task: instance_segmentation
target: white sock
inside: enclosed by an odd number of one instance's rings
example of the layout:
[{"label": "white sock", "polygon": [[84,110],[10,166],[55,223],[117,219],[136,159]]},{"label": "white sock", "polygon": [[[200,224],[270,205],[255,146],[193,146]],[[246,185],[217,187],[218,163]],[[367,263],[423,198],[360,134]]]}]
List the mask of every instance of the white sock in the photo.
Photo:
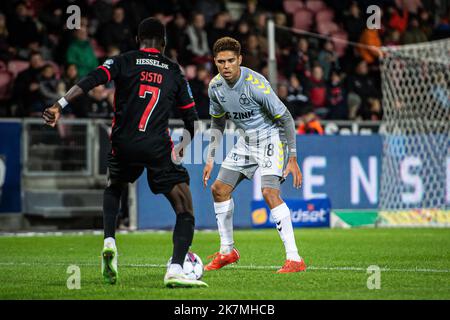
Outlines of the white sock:
[{"label": "white sock", "polygon": [[179,264],[170,264],[167,272],[173,274],[179,274],[183,273],[183,269],[181,265]]},{"label": "white sock", "polygon": [[112,248],[116,248],[116,246],[115,239],[111,237],[109,237],[104,239],[104,247]]},{"label": "white sock", "polygon": [[284,244],[286,252],[286,260],[301,261],[301,257],[299,256],[298,251],[296,244],[291,218],[290,211],[285,202],[271,210],[271,214],[277,225],[277,229],[281,239]]},{"label": "white sock", "polygon": [[234,204],[233,199],[222,202],[214,202],[214,206],[220,239],[221,244],[220,247],[220,254],[226,254],[231,252],[233,248],[234,243],[233,238],[233,218]]}]

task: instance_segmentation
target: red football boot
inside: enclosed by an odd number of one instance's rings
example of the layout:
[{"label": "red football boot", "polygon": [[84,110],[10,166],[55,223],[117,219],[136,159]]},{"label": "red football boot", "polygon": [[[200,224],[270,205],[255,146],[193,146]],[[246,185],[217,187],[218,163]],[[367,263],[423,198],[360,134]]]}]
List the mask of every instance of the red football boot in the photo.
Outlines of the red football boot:
[{"label": "red football boot", "polygon": [[281,269],[280,269],[275,273],[291,273],[304,271],[306,270],[306,266],[303,259],[300,261],[286,260],[285,263]]},{"label": "red football boot", "polygon": [[238,261],[240,257],[240,255],[237,249],[233,247],[233,250],[228,254],[222,254],[219,252],[217,252],[213,255],[208,257],[209,259],[213,258],[213,260],[207,264],[204,268],[205,271],[218,270],[227,265],[230,264],[234,263]]}]

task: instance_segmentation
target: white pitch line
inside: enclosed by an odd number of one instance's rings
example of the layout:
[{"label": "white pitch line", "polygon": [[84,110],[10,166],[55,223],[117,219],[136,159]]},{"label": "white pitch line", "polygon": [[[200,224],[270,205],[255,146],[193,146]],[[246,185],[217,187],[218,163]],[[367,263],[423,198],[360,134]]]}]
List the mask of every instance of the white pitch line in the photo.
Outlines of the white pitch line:
[{"label": "white pitch line", "polygon": [[[77,263],[79,264],[71,263],[38,263],[40,262],[33,263],[23,262],[19,263],[11,262],[0,262],[0,266],[31,266],[67,266],[71,265],[86,266],[97,266],[100,264],[86,263]],[[385,267],[380,269],[381,272],[400,272],[423,273],[450,273],[450,269],[441,269],[419,268],[408,269],[406,268],[391,268]],[[306,270],[331,271],[346,271],[367,272],[367,268],[361,267],[344,266],[342,267],[314,266],[308,266]],[[245,265],[232,265],[226,268],[234,269],[251,270],[275,270],[280,268],[282,266],[267,266]],[[165,268],[168,266],[161,264],[119,264],[120,267],[143,268]]]}]

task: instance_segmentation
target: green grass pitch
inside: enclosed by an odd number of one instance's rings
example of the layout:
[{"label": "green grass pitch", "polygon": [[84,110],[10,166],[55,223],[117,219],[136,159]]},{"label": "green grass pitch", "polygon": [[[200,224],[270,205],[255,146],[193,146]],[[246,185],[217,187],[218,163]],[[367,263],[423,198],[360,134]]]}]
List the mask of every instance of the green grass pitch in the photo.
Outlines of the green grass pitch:
[{"label": "green grass pitch", "polygon": [[[235,243],[242,256],[239,263],[220,270],[205,273],[204,280],[209,284],[209,288],[197,289],[168,289],[163,286],[164,267],[171,254],[171,232],[150,232],[123,234],[117,235],[120,278],[118,284],[113,286],[103,283],[100,271],[100,252],[102,248],[102,235],[77,235],[21,237],[0,236],[0,299],[279,299],[283,300],[300,299],[450,299],[450,229],[296,229],[296,235],[299,249],[309,268],[303,273],[279,275],[275,274],[276,268],[282,264],[284,259],[284,249],[276,230],[235,231]],[[217,250],[219,241],[217,232],[201,232],[196,232],[192,249],[207,263],[206,257]],[[67,289],[67,268],[71,265],[79,266],[81,273],[81,289],[72,290]],[[369,275],[366,268],[372,265],[380,266],[380,289],[369,290],[366,285]]]}]

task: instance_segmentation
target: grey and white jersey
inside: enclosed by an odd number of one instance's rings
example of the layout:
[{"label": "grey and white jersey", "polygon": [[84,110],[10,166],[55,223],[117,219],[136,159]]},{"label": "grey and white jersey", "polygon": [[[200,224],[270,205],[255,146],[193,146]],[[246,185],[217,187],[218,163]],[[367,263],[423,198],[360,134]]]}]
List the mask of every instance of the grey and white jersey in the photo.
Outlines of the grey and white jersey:
[{"label": "grey and white jersey", "polygon": [[272,89],[268,81],[260,74],[246,67],[240,67],[241,71],[241,75],[233,87],[230,87],[224,79],[219,74],[212,79],[209,85],[208,92],[210,100],[210,116],[218,118],[225,116],[230,120],[234,122],[237,128],[242,130],[251,137],[257,134],[260,138],[271,134],[272,129],[283,135],[282,128],[274,121],[279,118],[285,113],[287,109]]}]

